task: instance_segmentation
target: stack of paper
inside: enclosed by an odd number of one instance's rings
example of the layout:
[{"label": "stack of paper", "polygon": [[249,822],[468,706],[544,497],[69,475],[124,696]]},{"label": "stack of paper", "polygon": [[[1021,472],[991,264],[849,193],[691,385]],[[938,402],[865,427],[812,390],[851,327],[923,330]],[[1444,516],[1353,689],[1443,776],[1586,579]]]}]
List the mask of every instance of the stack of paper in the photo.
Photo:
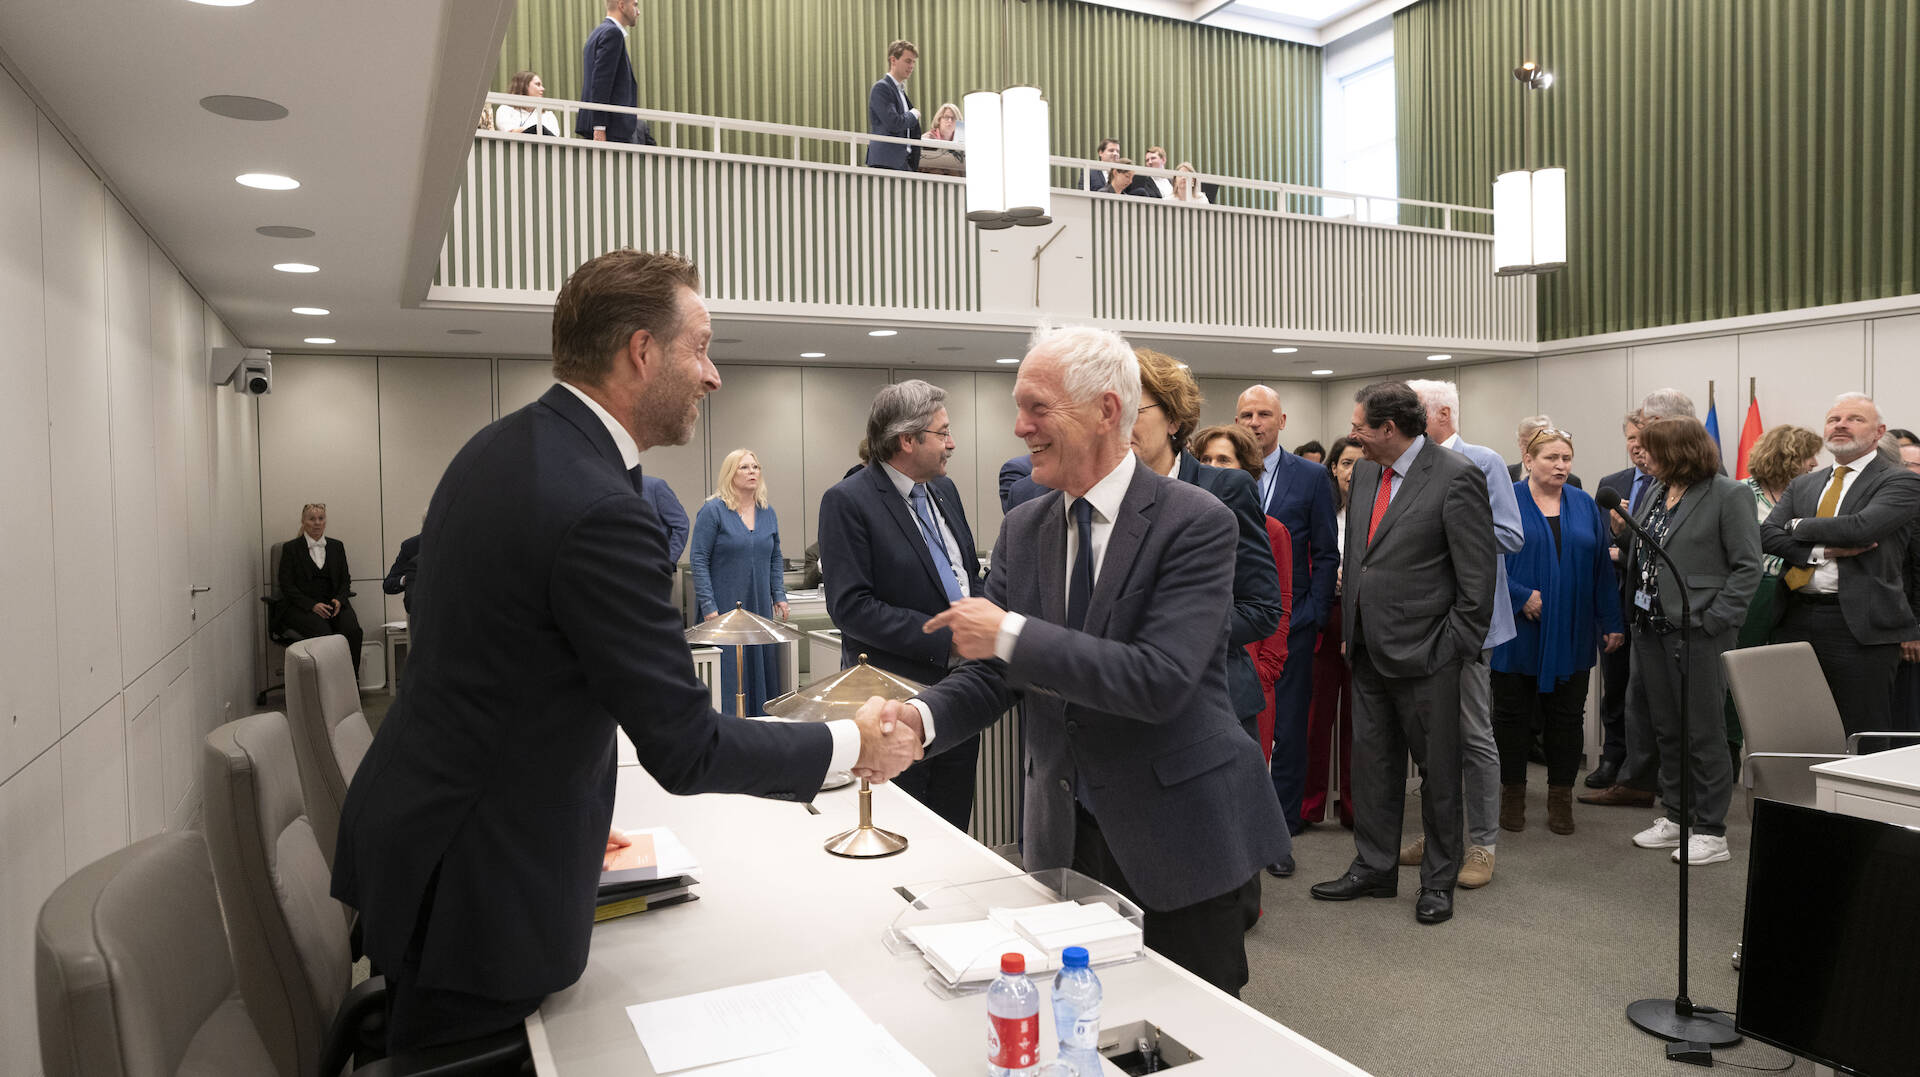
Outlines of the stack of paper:
[{"label": "stack of paper", "polygon": [[699,866],[690,850],[667,828],[645,828],[626,831],[631,845],[605,854],[596,903],[595,921],[602,921],[698,899],[690,890],[698,881]]},{"label": "stack of paper", "polygon": [[903,932],[949,985],[988,980],[997,975],[1002,954],[1022,953],[1029,973],[1049,971],[1057,968],[1060,952],[1068,946],[1084,946],[1095,964],[1138,954],[1143,946],[1141,928],[1120,915],[1112,906],[1100,902],[1080,903],[1068,901],[1036,906],[991,908],[987,919],[907,927]]},{"label": "stack of paper", "polygon": [[627,1007],[627,1012],[656,1072],[665,1074],[700,1066],[696,1077],[930,1077],[933,1075],[882,1028],[872,1022],[826,972],[815,972]]}]

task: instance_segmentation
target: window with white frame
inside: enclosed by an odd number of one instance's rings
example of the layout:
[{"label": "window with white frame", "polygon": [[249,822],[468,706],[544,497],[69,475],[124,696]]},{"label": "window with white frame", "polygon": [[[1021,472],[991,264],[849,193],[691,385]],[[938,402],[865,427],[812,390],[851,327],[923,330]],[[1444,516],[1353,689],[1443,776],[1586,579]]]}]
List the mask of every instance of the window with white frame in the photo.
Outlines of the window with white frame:
[{"label": "window with white frame", "polygon": [[1397,194],[1397,164],[1395,130],[1395,93],[1393,63],[1391,56],[1332,79],[1327,111],[1325,187],[1365,195],[1385,196],[1376,200],[1325,199],[1323,214],[1336,217],[1358,217],[1369,221],[1392,222],[1397,219],[1397,204],[1389,200]]}]

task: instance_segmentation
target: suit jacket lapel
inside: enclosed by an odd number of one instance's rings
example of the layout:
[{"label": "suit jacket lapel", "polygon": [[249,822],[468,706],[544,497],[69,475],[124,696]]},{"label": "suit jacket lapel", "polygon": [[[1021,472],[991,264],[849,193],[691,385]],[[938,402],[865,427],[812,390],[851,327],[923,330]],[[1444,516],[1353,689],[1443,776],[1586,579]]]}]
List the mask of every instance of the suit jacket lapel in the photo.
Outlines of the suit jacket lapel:
[{"label": "suit jacket lapel", "polygon": [[880,464],[875,463],[868,466],[871,483],[897,525],[901,529],[910,548],[914,549],[932,585],[944,595],[945,589],[924,537],[907,504],[899,495],[890,478]]},{"label": "suit jacket lapel", "polygon": [[[1416,457],[1408,475],[1402,478],[1401,487],[1394,494],[1387,510],[1374,532],[1369,548],[1383,539],[1386,534],[1399,517],[1404,514],[1409,503],[1424,491],[1426,478],[1433,465],[1432,449],[1435,443],[1430,440]],[[1380,478],[1385,481],[1386,471],[1383,467]],[[1378,498],[1377,484],[1371,496]],[[1371,503],[1369,502],[1368,516],[1371,517]]]},{"label": "suit jacket lapel", "polygon": [[[936,515],[952,533],[962,557],[968,559],[965,564],[955,566],[967,580],[974,580],[978,574],[978,560],[972,535],[962,512],[954,511],[956,507],[944,495],[941,481],[927,483],[928,489]],[[950,478],[946,483],[951,486]]]},{"label": "suit jacket lapel", "polygon": [[1675,508],[1670,521],[1668,531],[1669,538],[1678,533],[1683,524],[1690,516],[1693,510],[1706,496],[1712,479],[1708,478],[1689,487],[1683,495],[1680,503]]},{"label": "suit jacket lapel", "polygon": [[1034,515],[1035,540],[1026,547],[1036,550],[1038,558],[1037,572],[1040,588],[1040,615],[1042,619],[1055,624],[1064,625],[1066,618],[1066,529],[1065,494],[1051,491],[1038,499],[1045,507]]},{"label": "suit jacket lapel", "polygon": [[1378,485],[1385,475],[1384,469],[1374,465],[1366,468],[1356,467],[1349,491],[1347,540],[1349,549],[1341,551],[1343,560],[1347,558],[1352,545],[1357,544],[1361,547],[1360,560],[1364,561],[1371,551],[1366,530],[1372,503],[1377,497]]},{"label": "suit jacket lapel", "polygon": [[619,450],[601,419],[567,388],[560,384],[554,384],[538,401],[551,408],[565,418],[591,442],[605,459],[624,476],[627,470]]},{"label": "suit jacket lapel", "polygon": [[1088,606],[1085,626],[1088,633],[1099,634],[1103,629],[1151,523],[1150,509],[1156,499],[1155,479],[1160,478],[1136,458],[1134,462],[1135,470],[1107,540],[1100,568]]},{"label": "suit jacket lapel", "polygon": [[[1884,467],[1868,471],[1862,471],[1854,480],[1836,509],[1837,515],[1844,515],[1856,512],[1865,501],[1870,498],[1872,489],[1880,483],[1888,471]],[[1832,477],[1829,468],[1828,482]],[[1818,500],[1814,507],[1817,514]],[[1821,489],[1826,488],[1823,482]]]}]

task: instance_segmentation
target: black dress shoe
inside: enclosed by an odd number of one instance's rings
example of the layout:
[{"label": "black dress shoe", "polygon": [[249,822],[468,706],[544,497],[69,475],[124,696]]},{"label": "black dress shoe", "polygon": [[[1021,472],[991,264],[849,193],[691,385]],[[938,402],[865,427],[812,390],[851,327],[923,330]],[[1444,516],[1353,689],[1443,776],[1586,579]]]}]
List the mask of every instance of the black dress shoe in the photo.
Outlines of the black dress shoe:
[{"label": "black dress shoe", "polygon": [[1362,897],[1393,898],[1397,893],[1397,878],[1390,876],[1369,879],[1350,871],[1338,879],[1316,884],[1309,890],[1314,899],[1333,901],[1347,901]]},{"label": "black dress shoe", "polygon": [[1296,866],[1295,859],[1290,856],[1266,866],[1266,872],[1277,878],[1290,878],[1295,874]]},{"label": "black dress shoe", "polygon": [[1416,921],[1423,924],[1437,924],[1451,919],[1453,915],[1453,893],[1451,889],[1442,890],[1421,888],[1415,908]]},{"label": "black dress shoe", "polygon": [[1603,789],[1615,783],[1618,775],[1619,764],[1607,762],[1603,760],[1584,779],[1585,786],[1592,789]]}]

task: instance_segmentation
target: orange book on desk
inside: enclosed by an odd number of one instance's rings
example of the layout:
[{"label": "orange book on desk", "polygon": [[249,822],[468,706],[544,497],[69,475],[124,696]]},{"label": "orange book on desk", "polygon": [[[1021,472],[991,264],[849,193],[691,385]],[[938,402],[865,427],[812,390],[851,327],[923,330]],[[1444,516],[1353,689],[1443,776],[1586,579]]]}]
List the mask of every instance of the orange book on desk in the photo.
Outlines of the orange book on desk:
[{"label": "orange book on desk", "polygon": [[608,852],[603,856],[603,871],[600,883],[602,887],[627,883],[659,879],[659,866],[654,836],[649,833],[628,834],[631,844]]}]

